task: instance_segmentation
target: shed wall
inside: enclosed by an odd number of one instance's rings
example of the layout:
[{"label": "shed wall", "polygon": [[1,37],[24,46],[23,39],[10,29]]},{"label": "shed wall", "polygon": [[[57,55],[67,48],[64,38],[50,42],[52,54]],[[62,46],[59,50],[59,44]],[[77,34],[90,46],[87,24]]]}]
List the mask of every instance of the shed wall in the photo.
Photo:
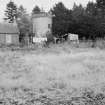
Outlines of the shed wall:
[{"label": "shed wall", "polygon": [[19,44],[19,35],[17,34],[0,34],[0,44],[4,44],[8,45],[11,44],[15,44],[15,45]]},{"label": "shed wall", "polygon": [[18,34],[14,34],[13,36],[12,34],[12,44],[18,45],[19,43],[19,35]]},{"label": "shed wall", "polygon": [[0,34],[0,44],[5,44],[6,40],[6,35],[4,34]]}]

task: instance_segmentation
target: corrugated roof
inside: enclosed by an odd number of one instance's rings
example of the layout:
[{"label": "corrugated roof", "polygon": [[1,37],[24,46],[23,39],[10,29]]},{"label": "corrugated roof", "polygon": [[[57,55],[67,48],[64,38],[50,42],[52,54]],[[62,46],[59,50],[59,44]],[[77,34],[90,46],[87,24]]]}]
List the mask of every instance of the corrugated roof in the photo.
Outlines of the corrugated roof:
[{"label": "corrugated roof", "polygon": [[19,33],[19,31],[17,25],[15,25],[11,23],[5,23],[7,24],[3,23],[0,23],[0,33],[11,33],[9,34]]}]

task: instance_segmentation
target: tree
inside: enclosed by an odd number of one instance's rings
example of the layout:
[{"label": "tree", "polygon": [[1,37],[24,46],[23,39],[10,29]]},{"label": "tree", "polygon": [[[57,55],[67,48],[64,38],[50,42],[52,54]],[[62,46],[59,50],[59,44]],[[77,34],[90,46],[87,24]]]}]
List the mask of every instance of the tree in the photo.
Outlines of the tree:
[{"label": "tree", "polygon": [[20,33],[20,42],[21,42],[25,41],[25,37],[29,38],[31,33],[32,33],[32,25],[30,17],[27,13],[26,9],[22,6],[21,5],[18,9],[18,17],[17,21]]},{"label": "tree", "polygon": [[81,20],[85,13],[85,9],[83,8],[81,4],[78,6],[74,3],[74,4],[72,12],[72,16],[73,20],[79,22]]},{"label": "tree", "polygon": [[37,6],[35,6],[32,11],[32,15],[35,14],[37,14],[41,12],[41,9]]},{"label": "tree", "polygon": [[14,3],[13,1],[10,1],[7,5],[5,13],[6,18],[3,19],[10,21],[9,22],[9,23],[13,23],[17,17],[17,7]]},{"label": "tree", "polygon": [[96,0],[96,3],[98,15],[97,18],[98,16],[99,26],[100,26],[98,30],[99,30],[99,36],[104,37],[105,37],[105,1],[103,0]]},{"label": "tree", "polygon": [[86,14],[89,16],[93,17],[97,16],[97,8],[96,3],[92,2],[88,2],[86,9]]},{"label": "tree", "polygon": [[71,11],[65,7],[63,3],[61,2],[60,2],[54,6],[51,10],[52,14],[54,15],[52,29],[54,35],[61,37],[63,34],[68,33],[69,25],[71,21]]},{"label": "tree", "polygon": [[72,29],[72,33],[79,34],[80,39],[81,38],[85,36],[87,35],[85,35],[86,33],[86,27],[84,21],[85,23],[85,11],[84,7],[80,4],[79,6],[74,3],[74,5],[72,11],[72,27],[71,25]]},{"label": "tree", "polygon": [[96,0],[96,4],[99,11],[100,13],[101,11],[101,15],[104,19],[105,17],[105,0]]},{"label": "tree", "polygon": [[[88,3],[86,7],[84,7],[80,4],[81,5],[76,5],[75,2],[72,10],[67,9],[62,2],[60,2],[54,6],[52,10],[51,9],[52,14],[56,17],[53,18],[53,26],[52,24],[53,33],[54,35],[58,35],[58,37],[60,37],[65,34],[67,33],[71,33],[78,34],[79,36],[79,38],[81,38],[85,37],[86,39],[90,39],[94,40],[99,37],[101,38],[104,37],[105,33],[105,12],[103,12],[105,9],[105,1],[101,0],[97,0],[97,2],[96,3],[92,2],[88,2]],[[102,1],[102,5],[101,3]]]},{"label": "tree", "polygon": [[27,14],[27,12],[25,8],[21,5],[20,6],[18,9],[17,13],[17,17],[20,18]]}]

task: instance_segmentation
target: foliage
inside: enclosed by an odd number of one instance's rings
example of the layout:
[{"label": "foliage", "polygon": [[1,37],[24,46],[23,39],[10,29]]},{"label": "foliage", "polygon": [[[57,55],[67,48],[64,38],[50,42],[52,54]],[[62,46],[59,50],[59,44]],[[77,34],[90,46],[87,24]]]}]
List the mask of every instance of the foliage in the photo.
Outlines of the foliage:
[{"label": "foliage", "polygon": [[97,10],[96,3],[90,2],[88,2],[86,9],[86,13],[87,15],[92,17],[93,15],[93,17],[96,16],[97,16]]},{"label": "foliage", "polygon": [[28,37],[32,32],[32,28],[30,16],[27,14],[26,9],[22,6],[21,5],[18,9],[18,20],[17,21],[20,32],[20,41],[24,40],[24,38],[27,34]]},{"label": "foliage", "polygon": [[7,5],[6,9],[5,14],[6,17],[4,19],[9,21],[9,23],[13,23],[17,17],[17,7],[14,3],[13,1],[10,1]]},{"label": "foliage", "polygon": [[53,27],[52,31],[53,29],[53,34],[56,34],[56,36],[61,36],[63,34],[68,32],[70,20],[71,20],[70,13],[71,15],[71,11],[70,11],[66,8],[62,2],[59,2],[59,3],[54,6],[56,7],[53,7],[52,11],[51,9],[52,14],[56,17],[53,18],[53,25],[52,29]]},{"label": "foliage", "polygon": [[41,12],[41,9],[37,6],[35,6],[32,11],[32,15],[37,14]]},{"label": "foliage", "polygon": [[105,1],[103,0],[96,0],[97,4],[97,7],[99,11],[100,12],[102,17],[105,18]]},{"label": "foliage", "polygon": [[20,7],[18,9],[18,17],[21,17],[25,15],[26,14],[27,14],[26,10],[21,4]]},{"label": "foliage", "polygon": [[57,36],[57,35],[60,36],[67,33],[71,33],[78,34],[79,36],[79,38],[83,38],[95,40],[97,38],[104,38],[105,36],[105,11],[104,13],[105,9],[105,1],[103,0],[96,0],[96,3],[92,2],[88,2],[87,6],[85,7],[84,7],[80,4],[81,5],[76,5],[75,2],[72,10],[66,8],[62,2],[60,2],[54,6],[52,10],[52,14],[56,16],[53,19],[53,27],[52,25],[53,30],[53,34]]}]

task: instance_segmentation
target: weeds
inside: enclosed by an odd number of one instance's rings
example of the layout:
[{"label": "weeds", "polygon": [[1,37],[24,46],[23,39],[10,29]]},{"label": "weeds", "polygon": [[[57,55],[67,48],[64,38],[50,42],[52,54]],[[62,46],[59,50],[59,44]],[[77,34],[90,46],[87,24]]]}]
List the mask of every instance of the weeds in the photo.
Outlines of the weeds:
[{"label": "weeds", "polygon": [[[33,91],[29,89],[25,89],[25,90],[25,91],[22,88],[22,90],[24,94],[23,96],[18,96],[17,98],[16,93],[13,98],[11,94],[11,98],[10,96],[6,96],[5,92],[6,93],[7,90],[4,90],[6,91],[1,94],[5,94],[1,99],[0,97],[0,105],[105,105],[105,95],[102,93],[94,93],[94,91],[84,91],[80,97],[75,97],[77,96],[73,97],[71,96],[67,99],[63,98],[59,98],[55,96],[55,98],[48,97],[47,95],[41,95],[37,97],[35,96],[36,94],[33,94],[30,98],[30,91]],[[14,90],[14,89],[11,90],[15,92],[11,92],[13,93],[18,91],[18,89]],[[26,95],[26,91],[25,93],[26,90],[27,91],[27,93]],[[34,93],[34,91],[32,92]]]}]

